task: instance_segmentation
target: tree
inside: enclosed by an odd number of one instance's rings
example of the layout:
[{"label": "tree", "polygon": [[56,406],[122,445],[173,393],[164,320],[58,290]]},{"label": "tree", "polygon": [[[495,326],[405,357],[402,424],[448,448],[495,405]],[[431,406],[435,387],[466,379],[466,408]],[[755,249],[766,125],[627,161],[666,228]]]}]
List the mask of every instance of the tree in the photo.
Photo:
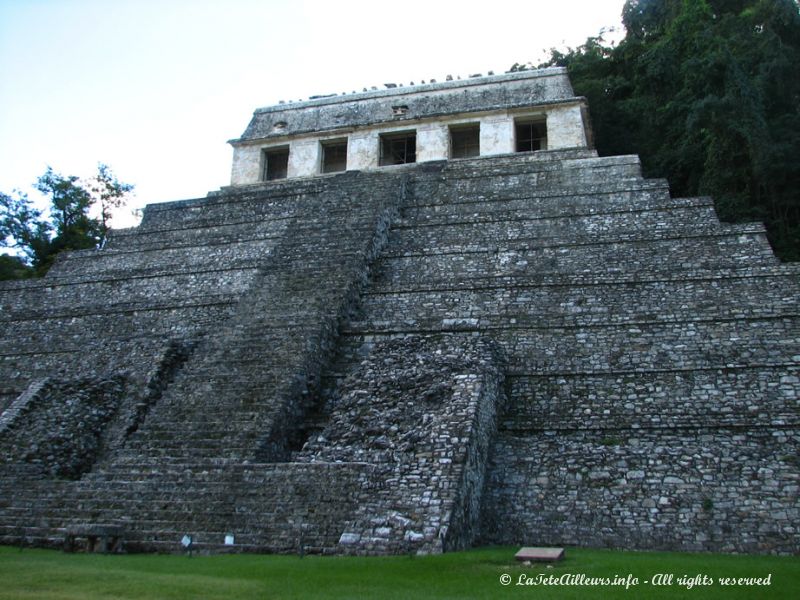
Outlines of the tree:
[{"label": "tree", "polygon": [[582,47],[563,53],[552,51],[550,61],[540,66],[567,66],[576,93],[588,97],[598,152],[602,154],[639,153],[646,176],[667,178],[675,195],[711,194],[722,220],[764,220],[775,251],[785,260],[800,260],[800,164],[795,160],[800,150],[800,13],[797,0],[628,0],[622,12],[627,35],[617,47],[607,47],[600,38],[590,38]]},{"label": "tree", "polygon": [[[33,186],[49,198],[50,207],[48,216],[34,206],[26,195],[16,190],[12,196],[0,192],[0,246],[20,250],[23,258],[3,254],[0,264],[0,279],[18,278],[22,276],[43,275],[49,268],[58,252],[65,250],[75,250],[101,247],[105,242],[110,225],[112,210],[122,206],[133,188],[130,184],[119,182],[107,165],[99,163],[97,175],[82,184],[77,176],[62,176],[49,167]],[[99,217],[90,216],[94,210],[99,211]]]},{"label": "tree", "polygon": [[23,259],[17,256],[9,255],[0,255],[0,280],[23,279],[32,276],[32,269],[27,265]]},{"label": "tree", "polygon": [[107,234],[110,228],[110,221],[113,209],[121,208],[127,200],[127,195],[134,190],[134,186],[130,184],[119,182],[108,166],[99,162],[97,174],[89,181],[90,191],[94,200],[100,207],[100,246],[104,245]]},{"label": "tree", "polygon": [[[25,265],[31,264],[37,270],[44,266],[52,252],[51,239],[52,226],[42,216],[42,212],[35,208],[25,194],[15,190],[13,197],[0,192],[0,244],[4,247],[15,248],[21,251],[26,258],[21,263]],[[6,267],[13,267],[13,258],[9,255],[2,255],[6,258]],[[16,268],[11,270],[16,272]]]},{"label": "tree", "polygon": [[99,221],[89,216],[89,211],[94,201],[90,193],[79,184],[79,178],[75,176],[63,176],[56,173],[48,166],[45,174],[40,177],[34,187],[42,193],[50,197],[52,223],[56,234],[52,241],[54,251],[85,249],[98,247],[102,238],[102,227]]}]

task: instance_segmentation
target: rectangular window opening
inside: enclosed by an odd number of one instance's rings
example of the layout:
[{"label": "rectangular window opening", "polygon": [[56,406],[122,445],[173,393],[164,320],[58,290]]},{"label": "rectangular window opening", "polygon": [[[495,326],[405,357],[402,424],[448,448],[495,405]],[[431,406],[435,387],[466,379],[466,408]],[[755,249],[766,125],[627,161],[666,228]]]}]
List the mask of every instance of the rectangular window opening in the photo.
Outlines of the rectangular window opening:
[{"label": "rectangular window opening", "polygon": [[384,166],[411,163],[416,163],[416,133],[413,131],[394,134],[380,135],[380,166]]},{"label": "rectangular window opening", "polygon": [[262,180],[268,181],[287,178],[288,170],[289,147],[283,147],[283,148],[264,150],[263,155],[263,167]]},{"label": "rectangular window opening", "polygon": [[322,142],[322,173],[331,173],[345,171],[347,163],[347,139],[343,140],[335,140]]},{"label": "rectangular window opening", "polygon": [[455,126],[450,128],[450,154],[451,158],[465,158],[476,157],[480,155],[480,127],[478,123],[473,125]]},{"label": "rectangular window opening", "polygon": [[543,150],[547,148],[547,133],[546,122],[544,118],[538,118],[536,119],[520,119],[515,121],[516,152],[528,152],[532,151]]}]

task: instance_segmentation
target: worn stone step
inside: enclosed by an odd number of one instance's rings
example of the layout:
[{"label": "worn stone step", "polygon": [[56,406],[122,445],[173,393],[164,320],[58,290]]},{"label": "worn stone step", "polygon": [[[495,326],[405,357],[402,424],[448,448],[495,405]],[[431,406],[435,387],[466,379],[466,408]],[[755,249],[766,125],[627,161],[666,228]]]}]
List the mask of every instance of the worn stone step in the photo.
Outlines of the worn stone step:
[{"label": "worn stone step", "polygon": [[666,180],[647,180],[610,182],[607,186],[588,186],[582,191],[558,189],[550,190],[539,190],[528,188],[514,192],[506,191],[491,194],[467,195],[443,198],[437,194],[417,197],[402,209],[397,225],[425,225],[432,222],[445,223],[451,220],[460,221],[466,214],[477,220],[494,220],[497,215],[525,213],[544,219],[561,217],[570,214],[580,216],[640,210],[675,208],[704,207],[713,203],[709,197],[687,198],[671,198]]},{"label": "worn stone step", "polygon": [[165,267],[180,265],[180,269],[189,271],[213,264],[217,265],[224,264],[229,267],[245,267],[248,261],[254,259],[264,260],[269,254],[272,240],[256,240],[229,244],[222,246],[175,248],[134,252],[98,252],[92,255],[82,254],[71,254],[60,260],[54,266],[56,277],[63,277],[79,273],[81,277],[96,277],[118,269],[131,270],[141,273],[157,273]]},{"label": "worn stone step", "polygon": [[38,285],[20,289],[0,290],[0,301],[6,310],[0,318],[5,320],[15,315],[45,311],[48,316],[69,310],[78,309],[91,312],[114,310],[114,307],[130,307],[189,302],[200,304],[218,298],[236,297],[245,291],[252,282],[255,270],[251,268],[242,270],[216,270],[187,274],[161,274],[150,277],[102,278],[92,281],[54,283],[46,280],[37,281]]},{"label": "worn stone step", "polygon": [[493,248],[483,248],[470,251],[453,250],[439,254],[425,253],[407,256],[384,256],[377,263],[375,269],[379,284],[401,286],[420,281],[442,283],[467,277],[476,278],[499,277],[534,277],[560,273],[567,274],[591,272],[599,274],[686,270],[733,269],[740,265],[777,265],[776,260],[762,232],[755,230],[723,232],[714,236],[638,239],[556,245],[532,245],[507,243]]},{"label": "worn stone step", "polygon": [[509,404],[500,420],[500,430],[525,431],[556,429],[661,428],[731,426],[773,428],[800,425],[795,409],[797,401],[795,387],[800,380],[800,363],[770,367],[665,371],[644,373],[629,372],[623,373],[554,375],[522,374],[510,376],[507,382],[507,389],[514,402]]},{"label": "worn stone step", "polygon": [[[645,219],[658,213],[672,219],[677,223],[680,215],[690,216],[705,213],[714,207],[712,201],[708,197],[688,198],[671,198],[667,189],[647,187],[643,189],[623,190],[611,193],[591,192],[576,195],[572,193],[556,193],[552,195],[516,194],[506,197],[491,198],[459,197],[440,203],[441,198],[435,195],[431,203],[420,202],[406,206],[393,224],[396,229],[411,228],[421,229],[468,223],[484,223],[489,224],[503,222],[536,221],[557,223],[574,219],[578,222],[618,219],[639,214]],[[712,223],[717,217],[712,213]]]},{"label": "worn stone step", "polygon": [[621,272],[617,269],[611,270],[589,269],[568,273],[521,273],[483,277],[453,276],[450,280],[432,281],[407,281],[403,285],[382,279],[376,282],[362,295],[366,299],[375,296],[434,291],[479,291],[497,289],[533,289],[541,287],[585,287],[592,286],[659,283],[680,283],[695,280],[712,282],[740,278],[785,278],[791,287],[800,284],[800,264],[792,263],[756,265],[739,265],[729,268],[709,268],[687,269],[675,268],[670,264],[661,263],[649,270]]},{"label": "worn stone step", "polygon": [[[65,333],[68,339],[79,340],[93,332],[106,331],[108,342],[131,343],[144,342],[163,343],[164,338],[169,336],[175,322],[184,319],[193,325],[186,328],[186,336],[204,329],[214,323],[226,319],[230,316],[230,304],[226,302],[212,304],[170,308],[165,310],[143,311],[135,311],[113,314],[94,314],[57,317],[43,319],[30,319],[11,321],[4,324],[4,329],[0,337],[4,354],[41,351],[52,347],[52,332],[54,328]],[[81,351],[81,344],[59,347],[59,351]]]},{"label": "worn stone step", "polygon": [[[499,253],[506,250],[563,248],[638,243],[656,243],[668,240],[700,240],[707,239],[713,243],[716,239],[744,236],[757,236],[765,232],[761,224],[731,225],[722,226],[713,223],[700,226],[658,228],[654,227],[637,230],[590,233],[574,231],[554,231],[552,235],[533,235],[525,237],[509,234],[503,237],[498,234],[485,236],[465,233],[450,234],[450,228],[442,228],[442,239],[428,239],[423,232],[417,240],[416,231],[403,231],[396,242],[388,245],[382,257],[389,258],[408,256],[436,256],[485,252]],[[771,252],[769,245],[764,241],[762,245]]]},{"label": "worn stone step", "polygon": [[544,188],[564,186],[573,186],[600,183],[623,179],[641,179],[641,170],[638,156],[616,156],[610,157],[577,158],[558,160],[532,160],[528,162],[521,161],[516,164],[500,161],[486,161],[474,164],[484,167],[478,171],[469,169],[469,164],[454,165],[448,162],[443,170],[441,181],[445,182],[437,188],[438,193],[446,195],[451,190],[460,194],[479,194],[482,189],[490,189],[495,192],[524,187]]},{"label": "worn stone step", "polygon": [[718,233],[718,224],[712,208],[660,211],[593,216],[584,218],[570,217],[559,219],[529,219],[523,214],[488,222],[472,222],[468,216],[460,222],[395,228],[392,232],[392,238],[386,250],[386,255],[395,255],[407,252],[441,252],[450,248],[493,247],[507,243],[525,240],[538,244],[578,243],[590,240],[622,240],[643,233],[656,238],[666,235],[673,237]]},{"label": "worn stone step", "polygon": [[[724,321],[698,321],[667,323],[647,323],[568,328],[550,327],[543,323],[541,328],[531,329],[509,327],[484,333],[504,348],[509,373],[526,372],[533,363],[540,373],[599,373],[621,371],[642,371],[678,369],[742,367],[750,364],[783,365],[789,356],[792,362],[800,361],[800,321],[796,318],[777,318],[773,319],[747,319]],[[414,330],[383,335],[376,333],[346,335],[343,340],[339,362],[359,361],[379,339],[416,333]],[[463,324],[450,330],[449,335],[470,335],[479,329],[477,325]]]},{"label": "worn stone step", "polygon": [[278,215],[274,217],[268,217],[244,219],[240,215],[235,221],[219,222],[198,219],[193,223],[188,223],[183,227],[167,229],[134,230],[120,236],[113,235],[111,249],[123,251],[138,249],[151,250],[202,245],[209,246],[249,241],[273,239],[275,244],[281,240],[285,229],[291,223],[289,215]]},{"label": "worn stone step", "polygon": [[408,331],[410,326],[426,332],[439,327],[446,329],[459,324],[473,323],[492,329],[507,326],[539,326],[544,322],[556,327],[648,321],[687,321],[694,320],[771,317],[796,314],[800,287],[794,276],[789,274],[770,277],[741,277],[711,280],[692,279],[571,286],[567,284],[517,288],[502,286],[484,289],[389,293],[372,293],[365,296],[359,307],[359,314],[364,316],[350,321],[344,330],[350,333],[373,331]]}]

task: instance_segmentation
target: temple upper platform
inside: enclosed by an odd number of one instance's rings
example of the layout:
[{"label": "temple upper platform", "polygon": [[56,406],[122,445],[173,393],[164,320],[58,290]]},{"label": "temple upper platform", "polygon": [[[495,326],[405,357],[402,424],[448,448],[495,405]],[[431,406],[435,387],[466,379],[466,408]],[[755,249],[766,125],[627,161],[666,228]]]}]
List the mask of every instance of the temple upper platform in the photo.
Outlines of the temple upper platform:
[{"label": "temple upper platform", "polygon": [[258,108],[241,137],[230,141],[234,149],[231,186],[240,186],[278,179],[312,176],[349,170],[373,169],[418,162],[499,155],[508,153],[588,147],[592,144],[585,99],[575,96],[565,68],[545,69],[405,86],[345,95],[316,97],[306,101]]}]

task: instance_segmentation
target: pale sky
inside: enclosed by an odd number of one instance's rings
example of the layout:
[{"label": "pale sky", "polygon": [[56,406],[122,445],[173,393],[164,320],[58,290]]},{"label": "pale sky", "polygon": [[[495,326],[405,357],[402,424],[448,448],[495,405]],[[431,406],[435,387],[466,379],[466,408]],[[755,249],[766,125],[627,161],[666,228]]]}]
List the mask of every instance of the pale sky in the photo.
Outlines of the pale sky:
[{"label": "pale sky", "polygon": [[[575,47],[604,28],[619,28],[623,0],[462,0],[340,1],[293,0],[0,0],[0,190],[8,194],[15,188],[36,196],[31,186],[48,164],[61,174],[89,177],[99,161],[108,164],[121,180],[137,186],[132,205],[199,197],[229,183],[232,151],[226,140],[241,136],[255,108],[320,94],[351,92],[389,83],[405,83],[508,70],[514,62],[541,62],[551,47]],[[131,225],[130,219],[120,219],[117,226]]]}]

